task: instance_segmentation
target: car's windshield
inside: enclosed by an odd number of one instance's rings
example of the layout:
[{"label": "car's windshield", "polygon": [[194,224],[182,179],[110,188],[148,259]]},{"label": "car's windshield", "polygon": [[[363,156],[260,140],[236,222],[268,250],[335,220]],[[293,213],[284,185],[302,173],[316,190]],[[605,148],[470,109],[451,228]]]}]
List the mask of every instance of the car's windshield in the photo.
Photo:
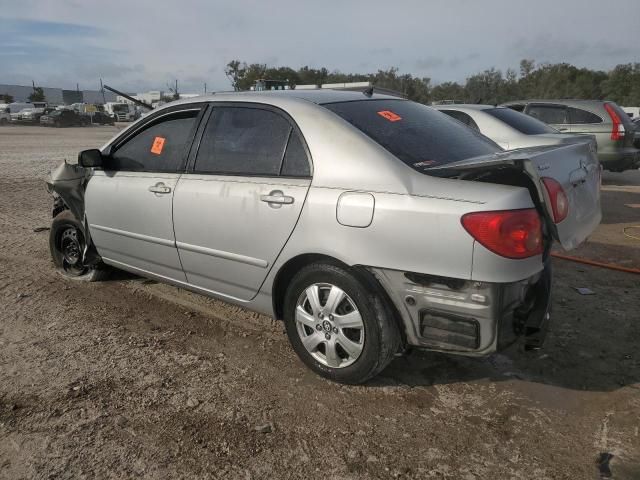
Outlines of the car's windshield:
[{"label": "car's windshield", "polygon": [[500,147],[484,136],[446,115],[422,104],[400,99],[396,100],[367,100],[324,104],[323,106],[337,114],[367,135],[409,166],[425,174],[428,168],[438,166],[500,151]]},{"label": "car's windshield", "polygon": [[560,133],[556,129],[530,116],[505,107],[496,107],[498,108],[485,109],[484,112],[500,120],[518,131],[527,135],[533,135],[549,133]]},{"label": "car's windshield", "polygon": [[63,112],[60,110],[57,110],[53,111],[48,115],[53,116],[57,116],[61,114]]}]

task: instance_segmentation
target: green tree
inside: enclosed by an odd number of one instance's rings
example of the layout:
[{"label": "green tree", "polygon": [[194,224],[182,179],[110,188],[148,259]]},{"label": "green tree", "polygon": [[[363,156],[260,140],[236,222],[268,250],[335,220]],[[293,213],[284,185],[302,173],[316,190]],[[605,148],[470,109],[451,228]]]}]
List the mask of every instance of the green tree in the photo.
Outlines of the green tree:
[{"label": "green tree", "polygon": [[46,101],[45,95],[42,87],[34,87],[32,92],[29,96],[28,98],[30,102],[42,102]]},{"label": "green tree", "polygon": [[14,97],[8,94],[9,93],[3,93],[5,94],[0,94],[0,102],[7,104],[15,102],[14,101]]}]

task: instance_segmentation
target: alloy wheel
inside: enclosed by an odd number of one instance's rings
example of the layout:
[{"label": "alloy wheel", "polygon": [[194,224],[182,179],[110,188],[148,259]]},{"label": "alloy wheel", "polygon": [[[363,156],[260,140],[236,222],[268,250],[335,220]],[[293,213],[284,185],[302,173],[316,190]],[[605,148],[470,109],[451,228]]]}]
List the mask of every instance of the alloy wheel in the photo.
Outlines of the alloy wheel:
[{"label": "alloy wheel", "polygon": [[296,305],[295,318],[297,331],[304,347],[317,361],[326,366],[333,368],[343,368],[352,364],[358,359],[362,352],[365,340],[365,333],[364,324],[360,313],[354,301],[340,288],[334,285],[325,283],[316,283],[306,288],[301,294]]}]

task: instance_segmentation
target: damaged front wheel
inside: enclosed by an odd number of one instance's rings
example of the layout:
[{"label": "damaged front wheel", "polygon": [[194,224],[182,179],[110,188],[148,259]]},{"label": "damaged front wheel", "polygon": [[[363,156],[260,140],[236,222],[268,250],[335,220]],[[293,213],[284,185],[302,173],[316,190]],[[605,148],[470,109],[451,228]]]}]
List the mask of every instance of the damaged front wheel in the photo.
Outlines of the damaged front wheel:
[{"label": "damaged front wheel", "polygon": [[106,267],[100,262],[94,265],[86,265],[83,260],[86,244],[82,226],[69,210],[64,210],[55,217],[52,223],[49,242],[52,259],[59,272],[66,278],[90,282],[102,280],[107,274]]}]

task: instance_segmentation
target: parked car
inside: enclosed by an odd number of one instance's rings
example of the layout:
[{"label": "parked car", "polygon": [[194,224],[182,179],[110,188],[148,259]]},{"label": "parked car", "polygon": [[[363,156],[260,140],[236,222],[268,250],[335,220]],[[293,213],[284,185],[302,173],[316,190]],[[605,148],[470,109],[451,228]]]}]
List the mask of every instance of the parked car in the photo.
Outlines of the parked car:
[{"label": "parked car", "polygon": [[7,104],[0,104],[0,126],[4,126],[8,124],[11,120],[10,111],[10,109]]},{"label": "parked car", "polygon": [[15,114],[15,122],[20,123],[28,123],[32,124],[35,123],[39,123],[40,119],[43,115],[48,114],[56,110],[52,107],[46,107],[44,108],[27,108],[22,110],[17,114]]},{"label": "parked car", "polygon": [[535,146],[563,144],[590,141],[595,143],[594,137],[588,137],[572,134],[564,134],[542,122],[524,114],[505,107],[497,107],[490,105],[476,105],[459,104],[455,105],[439,105],[432,107],[458,120],[488,137],[503,148],[508,150]]},{"label": "parked car", "polygon": [[89,124],[89,118],[80,114],[73,110],[54,110],[48,114],[40,116],[40,124],[44,126],[62,127],[77,126],[84,126]]},{"label": "parked car", "polygon": [[640,117],[637,117],[633,119],[632,120],[635,130],[634,142],[634,146],[639,149],[640,149]]},{"label": "parked car", "polygon": [[488,355],[523,337],[527,347],[540,348],[550,316],[551,275],[550,248],[555,239],[567,250],[576,247],[596,228],[601,218],[599,198],[600,171],[597,159],[587,143],[505,151],[485,137],[430,107],[395,97],[357,92],[293,90],[289,91],[232,93],[182,100],[160,107],[117,135],[100,150],[81,151],[78,165],[66,163],[53,172],[47,184],[55,199],[49,245],[54,264],[65,277],[96,281],[112,266],[205,294],[284,320],[288,338],[302,361],[317,373],[338,382],[359,383],[373,377],[409,346],[472,356]]},{"label": "parked car", "polygon": [[528,100],[509,102],[502,105],[532,116],[556,128],[562,132],[593,135],[596,137],[599,159],[604,169],[619,172],[640,166],[640,151],[634,145],[634,128],[630,118],[615,102],[594,100]]},{"label": "parked car", "polygon": [[98,111],[91,114],[88,114],[90,123],[94,124],[107,125],[115,125],[115,119],[111,116],[104,112]]}]

